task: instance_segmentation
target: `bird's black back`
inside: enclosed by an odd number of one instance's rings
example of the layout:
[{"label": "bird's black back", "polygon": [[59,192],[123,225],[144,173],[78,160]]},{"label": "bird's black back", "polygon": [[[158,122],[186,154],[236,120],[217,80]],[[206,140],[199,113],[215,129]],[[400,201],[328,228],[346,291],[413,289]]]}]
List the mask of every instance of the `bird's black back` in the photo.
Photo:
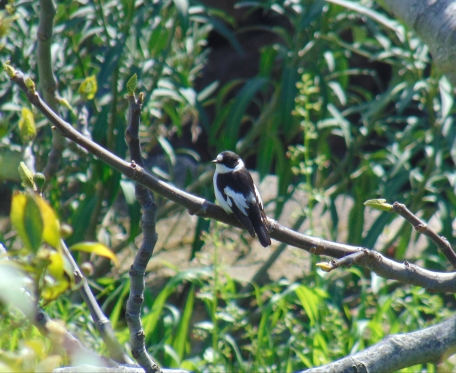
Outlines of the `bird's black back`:
[{"label": "bird's black back", "polygon": [[248,207],[246,215],[239,209],[233,201],[231,208],[233,213],[253,237],[257,234],[261,244],[265,247],[270,245],[271,243],[267,229],[265,225],[266,220],[266,216],[263,210],[262,203],[257,197],[255,193],[255,188],[253,180],[247,169],[243,168],[236,171],[221,174],[219,173],[216,181],[218,190],[222,193],[223,198],[227,201],[227,196],[225,193],[225,188],[228,187],[237,193],[239,193],[245,196],[245,201]]}]

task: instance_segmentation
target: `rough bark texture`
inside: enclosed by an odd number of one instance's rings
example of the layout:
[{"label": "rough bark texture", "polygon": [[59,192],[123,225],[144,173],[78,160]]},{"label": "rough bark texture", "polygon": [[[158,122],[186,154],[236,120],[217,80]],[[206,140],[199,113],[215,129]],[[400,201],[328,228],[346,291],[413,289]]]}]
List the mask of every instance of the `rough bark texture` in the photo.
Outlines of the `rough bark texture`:
[{"label": "rough bark texture", "polygon": [[383,0],[382,2],[387,10],[407,24],[407,26],[414,30],[421,39],[429,48],[436,66],[455,86],[456,84],[456,65],[454,62],[456,59],[456,1],[452,0]]}]

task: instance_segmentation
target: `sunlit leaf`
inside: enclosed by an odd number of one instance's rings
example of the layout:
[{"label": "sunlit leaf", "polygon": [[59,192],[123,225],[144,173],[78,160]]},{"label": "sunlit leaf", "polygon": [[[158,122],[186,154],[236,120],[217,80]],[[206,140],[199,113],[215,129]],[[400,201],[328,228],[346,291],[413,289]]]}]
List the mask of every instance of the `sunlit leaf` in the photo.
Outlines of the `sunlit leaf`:
[{"label": "sunlit leaf", "polygon": [[134,94],[135,90],[136,90],[138,78],[137,80],[137,75],[136,73],[128,80],[127,85],[127,91],[129,95],[130,95]]},{"label": "sunlit leaf", "polygon": [[13,196],[10,216],[12,224],[17,231],[19,236],[26,247],[29,250],[36,253],[42,241],[43,223],[39,207],[34,199],[30,196],[26,194],[20,194],[18,193]]},{"label": "sunlit leaf", "polygon": [[36,195],[32,198],[35,198],[40,209],[41,215],[44,223],[43,234],[42,236],[44,241],[54,248],[59,249],[60,247],[60,224],[58,219],[54,211],[50,205],[42,198]]},{"label": "sunlit leaf", "polygon": [[48,302],[56,299],[69,288],[70,283],[64,278],[60,280],[52,283],[48,282],[46,282],[42,291],[41,294],[44,300]]},{"label": "sunlit leaf", "polygon": [[392,205],[387,203],[385,199],[372,199],[365,202],[364,201],[364,205],[381,211],[386,211],[390,212],[392,209]]},{"label": "sunlit leaf", "polygon": [[26,188],[30,188],[33,190],[37,190],[37,188],[34,181],[34,175],[32,171],[26,166],[24,162],[20,162],[18,169],[22,181],[22,185]]},{"label": "sunlit leaf", "polygon": [[20,136],[24,144],[25,144],[33,140],[36,136],[36,127],[34,117],[32,112],[30,109],[23,107],[22,112],[21,118],[19,121]]},{"label": "sunlit leaf", "polygon": [[94,98],[98,88],[97,83],[96,76],[92,75],[92,76],[87,77],[81,84],[78,91],[82,95],[85,100],[91,100]]},{"label": "sunlit leaf", "polygon": [[47,268],[50,275],[56,280],[60,280],[63,278],[64,270],[64,262],[63,258],[61,254],[55,251],[50,251],[49,256],[50,263]]},{"label": "sunlit leaf", "polygon": [[106,257],[112,260],[116,266],[119,266],[119,262],[117,256],[108,248],[104,245],[100,243],[94,242],[81,242],[70,247],[70,251],[79,251],[86,252],[101,256]]}]

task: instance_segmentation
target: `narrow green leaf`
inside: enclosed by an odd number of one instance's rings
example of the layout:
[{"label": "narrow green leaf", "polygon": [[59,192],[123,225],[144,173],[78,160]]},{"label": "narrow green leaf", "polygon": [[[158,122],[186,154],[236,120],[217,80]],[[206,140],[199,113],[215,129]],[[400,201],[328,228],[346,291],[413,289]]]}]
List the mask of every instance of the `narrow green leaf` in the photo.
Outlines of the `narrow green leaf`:
[{"label": "narrow green leaf", "polygon": [[185,352],[185,347],[188,342],[188,337],[190,333],[191,318],[192,318],[194,303],[195,296],[194,295],[194,284],[191,285],[187,299],[183,313],[181,317],[179,326],[174,338],[173,347],[178,356],[180,362],[184,358]]},{"label": "narrow green leaf", "polygon": [[227,118],[225,135],[223,139],[224,149],[235,149],[236,144],[239,134],[239,128],[242,120],[245,114],[246,109],[253,99],[255,95],[269,80],[265,78],[260,78],[256,77],[248,80],[235,99],[232,109]]},{"label": "narrow green leaf", "polygon": [[331,3],[339,5],[346,8],[357,12],[365,15],[371,18],[377,22],[383,25],[391,30],[396,33],[396,35],[401,43],[405,43],[405,29],[398,21],[388,18],[382,14],[379,13],[374,10],[364,6],[357,2],[345,0],[325,0]]},{"label": "narrow green leaf", "polygon": [[318,300],[315,294],[309,289],[305,286],[301,285],[295,289],[296,294],[308,317],[309,317],[311,325],[315,325],[316,322],[319,317],[318,312]]},{"label": "narrow green leaf", "polygon": [[81,242],[70,247],[70,251],[79,251],[91,253],[111,259],[118,268],[119,265],[119,261],[117,257],[114,252],[113,252],[103,244],[96,242]]},{"label": "narrow green leaf", "polygon": [[281,78],[281,84],[279,112],[283,126],[283,130],[286,137],[289,140],[295,136],[299,126],[299,121],[292,113],[296,105],[295,100],[297,93],[297,88],[296,84],[299,78],[296,66],[286,66],[283,70]]}]

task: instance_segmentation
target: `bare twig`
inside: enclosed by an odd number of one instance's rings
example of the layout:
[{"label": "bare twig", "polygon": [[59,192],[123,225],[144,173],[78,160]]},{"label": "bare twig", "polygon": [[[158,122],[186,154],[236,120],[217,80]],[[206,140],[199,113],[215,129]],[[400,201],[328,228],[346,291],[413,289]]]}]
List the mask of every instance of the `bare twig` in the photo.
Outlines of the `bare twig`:
[{"label": "bare twig", "polygon": [[326,272],[330,272],[334,269],[344,266],[350,267],[356,262],[360,259],[368,255],[370,250],[361,248],[360,247],[359,252],[353,253],[345,257],[328,262],[322,263],[317,263],[316,265]]},{"label": "bare twig", "polygon": [[392,205],[392,211],[396,212],[413,225],[413,226],[418,232],[423,234],[429,238],[442,252],[451,264],[455,270],[456,268],[456,255],[448,241],[445,237],[439,235],[431,228],[410,211],[409,211],[405,205],[397,202]]},{"label": "bare twig", "polygon": [[[142,218],[143,240],[141,248],[137,252],[129,272],[130,278],[130,293],[127,301],[126,312],[126,319],[130,333],[130,340],[132,355],[147,373],[155,373],[161,370],[158,365],[147,352],[145,344],[145,336],[141,321],[141,309],[144,299],[145,277],[145,271],[148,263],[151,257],[158,238],[155,227],[156,219],[157,206],[151,192],[141,185],[135,182],[135,195],[142,208]],[[137,100],[133,93],[127,96],[129,104],[128,125],[126,132],[126,139],[129,147],[132,163],[136,163],[139,166],[143,166],[139,140],[139,127],[141,108],[143,100],[142,93]]]},{"label": "bare twig", "polygon": [[[166,198],[187,208],[191,214],[195,214],[202,217],[216,220],[237,227],[241,228],[240,224],[234,216],[226,213],[222,208],[199,197],[192,195],[156,178],[147,172],[139,165],[134,162],[126,162],[97,144],[83,136],[70,125],[55,114],[41,99],[37,93],[32,90],[28,90],[24,80],[24,76],[21,72],[9,71],[11,78],[27,95],[28,100],[44,114],[61,134],[78,144],[103,161],[129,178]],[[402,264],[391,260],[374,251],[369,251],[369,255],[358,262],[362,266],[372,270],[382,277],[394,279],[402,282],[427,288],[437,292],[456,292],[456,273],[444,273],[432,272],[406,262]],[[283,226],[273,219],[269,219],[270,237],[279,241],[306,250],[313,254],[339,258],[344,257],[359,251],[358,247],[324,240],[299,233]]]},{"label": "bare twig", "polygon": [[97,330],[104,341],[110,357],[115,361],[122,364],[134,364],[130,357],[126,354],[116,337],[109,319],[105,316],[94,296],[86,280],[63,240],[61,240],[61,247],[65,256],[69,261],[72,267],[76,284],[83,284],[79,288],[80,294],[88,308]]},{"label": "bare twig", "polygon": [[320,367],[308,369],[304,372],[308,373],[345,372],[380,372],[384,373],[397,371],[403,368],[418,364],[431,363],[437,364],[443,361],[456,350],[456,318],[454,317],[434,326],[414,332],[403,334],[392,335],[385,338],[380,342],[360,352],[329,364]]}]

